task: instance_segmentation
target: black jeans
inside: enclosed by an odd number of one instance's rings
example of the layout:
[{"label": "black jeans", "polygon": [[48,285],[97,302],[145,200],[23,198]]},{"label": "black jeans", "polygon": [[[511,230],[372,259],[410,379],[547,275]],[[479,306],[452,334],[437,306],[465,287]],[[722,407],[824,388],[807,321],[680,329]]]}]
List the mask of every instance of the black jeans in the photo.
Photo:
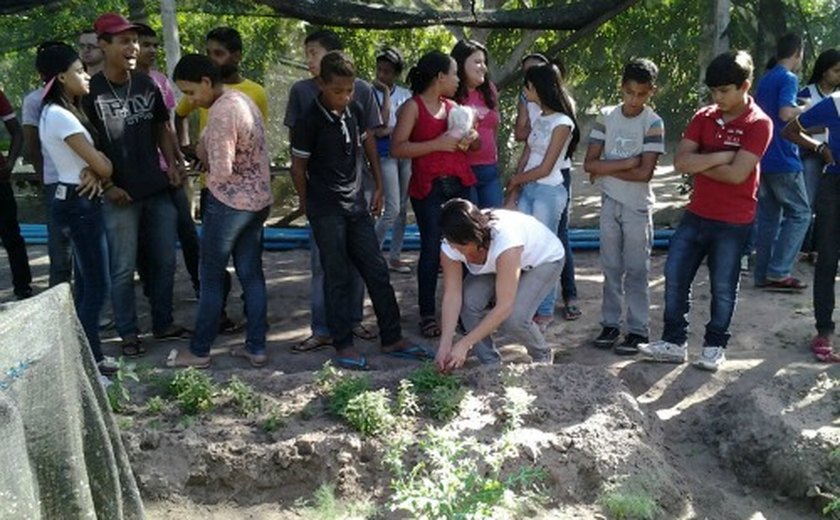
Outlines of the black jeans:
[{"label": "black jeans", "polygon": [[815,202],[816,214],[814,225],[814,246],[818,254],[814,273],[813,288],[813,300],[817,332],[822,335],[829,335],[834,331],[835,327],[832,317],[835,305],[835,297],[834,286],[840,258],[840,213],[840,174],[823,174],[820,180]]},{"label": "black jeans", "polygon": [[458,197],[466,199],[472,199],[472,190],[468,187],[461,187],[460,191],[445,190],[437,179],[432,185],[432,189],[429,195],[423,199],[411,198],[412,205],[420,235],[420,252],[417,268],[419,313],[421,317],[435,316],[436,310],[436,288],[440,263],[440,250],[442,237],[440,227],[440,218],[442,205],[449,199]]},{"label": "black jeans", "polygon": [[27,297],[33,293],[30,286],[32,279],[26,248],[17,219],[17,207],[11,183],[7,182],[0,182],[0,239],[7,253],[12,277],[12,281],[15,295],[20,298]]},{"label": "black jeans", "polygon": [[353,345],[351,310],[351,297],[352,265],[357,269],[363,280],[370,296],[377,319],[382,345],[389,345],[401,340],[400,313],[393,289],[390,283],[388,267],[380,251],[372,217],[366,213],[329,216],[310,218],[310,226],[319,249],[322,266],[324,270],[327,326],[331,332],[336,350],[340,351]]}]

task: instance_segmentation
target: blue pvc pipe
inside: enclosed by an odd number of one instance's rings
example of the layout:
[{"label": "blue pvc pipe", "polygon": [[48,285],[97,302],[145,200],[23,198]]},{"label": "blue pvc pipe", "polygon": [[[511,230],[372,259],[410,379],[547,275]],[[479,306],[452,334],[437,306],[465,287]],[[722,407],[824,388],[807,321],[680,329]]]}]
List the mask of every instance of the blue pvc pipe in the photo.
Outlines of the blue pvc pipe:
[{"label": "blue pvc pipe", "polygon": [[[274,228],[266,227],[263,232],[264,242],[264,249],[268,251],[284,251],[296,249],[309,249],[310,231],[308,227],[300,228]],[[600,246],[598,229],[569,229],[569,236],[570,244],[573,250],[597,250]],[[47,230],[45,224],[20,224],[21,232],[27,244],[34,245],[47,245]],[[403,250],[410,251],[419,250],[419,233],[416,226],[407,226],[404,238]],[[653,247],[657,249],[667,249],[671,237],[675,231],[668,229],[661,229],[654,232]],[[385,245],[386,250],[390,245],[390,233],[386,236]],[[200,226],[197,227],[200,234]]]}]

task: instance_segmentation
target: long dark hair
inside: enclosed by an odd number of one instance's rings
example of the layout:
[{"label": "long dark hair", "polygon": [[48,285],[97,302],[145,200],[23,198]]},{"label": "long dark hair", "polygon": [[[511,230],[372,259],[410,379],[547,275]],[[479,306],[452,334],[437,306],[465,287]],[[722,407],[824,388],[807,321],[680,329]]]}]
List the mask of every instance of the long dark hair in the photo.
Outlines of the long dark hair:
[{"label": "long dark hair", "polygon": [[442,207],[439,222],[442,236],[450,243],[465,245],[463,244],[474,243],[485,249],[489,248],[491,237],[490,222],[496,219],[492,212],[483,212],[474,204],[466,199],[454,198],[446,202]]},{"label": "long dark hair", "polygon": [[[45,94],[42,100],[43,107],[46,108],[48,104],[54,104],[71,112],[82,124],[88,132],[95,143],[98,141],[98,133],[84,112],[80,107],[80,97],[70,97],[67,93],[63,83],[57,77],[53,80],[49,89]],[[75,60],[70,66],[75,65]]]},{"label": "long dark hair", "polygon": [[[468,94],[468,88],[466,83],[465,64],[466,60],[473,54],[479,51],[483,53],[486,64],[489,66],[489,55],[485,46],[480,43],[473,40],[459,40],[451,51],[450,56],[455,59],[458,66],[459,85],[454,98],[456,102],[461,103],[465,100]],[[485,76],[484,82],[475,88],[482,94],[486,106],[490,109],[496,108],[496,100],[491,85],[488,72]]]},{"label": "long dark hair", "polygon": [[817,84],[822,81],[822,79],[826,71],[840,62],[840,51],[833,48],[824,51],[819,55],[814,65],[808,84]]},{"label": "long dark hair", "polygon": [[572,132],[572,137],[567,150],[566,158],[571,158],[580,140],[580,131],[576,117],[574,103],[563,83],[561,74],[557,67],[551,64],[531,66],[525,73],[525,82],[534,88],[542,104],[553,111],[567,115],[575,123]]},{"label": "long dark hair", "polygon": [[452,58],[444,53],[436,50],[427,53],[422,56],[416,65],[409,70],[406,78],[414,95],[422,94],[432,83],[440,73],[448,74],[451,66]]}]

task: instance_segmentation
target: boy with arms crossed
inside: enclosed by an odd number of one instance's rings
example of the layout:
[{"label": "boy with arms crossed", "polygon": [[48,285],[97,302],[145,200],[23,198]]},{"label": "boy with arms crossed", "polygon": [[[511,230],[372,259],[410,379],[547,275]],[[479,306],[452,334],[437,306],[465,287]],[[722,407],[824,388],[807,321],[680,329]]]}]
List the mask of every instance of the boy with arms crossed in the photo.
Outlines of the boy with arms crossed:
[{"label": "boy with arms crossed", "polygon": [[706,326],[702,353],[694,366],[715,372],[725,360],[724,352],[730,337],[729,326],[736,305],[740,272],[740,257],[748,240],[755,215],[760,166],[759,162],[772,137],[772,122],[748,94],[753,72],[752,58],[745,51],[722,53],[712,61],[706,71],[705,83],[709,87],[714,104],[700,109],[691,120],[678,147],[675,159],[676,170],[693,174],[694,188],[687,210],[671,240],[665,268],[665,295],[664,328],[661,340],[639,345],[640,352],[648,358],[659,362],[684,363],[687,359],[688,314],[690,309],[691,285],[703,259],[707,261],[712,299],[710,319]]}]

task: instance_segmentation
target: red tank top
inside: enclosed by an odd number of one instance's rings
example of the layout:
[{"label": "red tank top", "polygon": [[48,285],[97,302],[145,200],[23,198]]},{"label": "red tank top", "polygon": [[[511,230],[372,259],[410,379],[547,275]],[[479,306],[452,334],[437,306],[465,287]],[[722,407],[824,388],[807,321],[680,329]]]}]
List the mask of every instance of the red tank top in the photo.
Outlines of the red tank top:
[{"label": "red tank top", "polygon": [[[408,192],[412,198],[422,199],[428,196],[431,191],[434,179],[445,176],[454,176],[459,178],[464,186],[471,186],[476,184],[476,178],[468,163],[466,153],[460,150],[453,152],[447,152],[437,151],[412,159],[412,172]],[[447,119],[437,119],[429,112],[420,96],[414,96],[413,99],[418,107],[418,117],[409,138],[411,142],[423,142],[435,139],[447,130]],[[454,105],[453,101],[442,98],[447,116]]]}]

